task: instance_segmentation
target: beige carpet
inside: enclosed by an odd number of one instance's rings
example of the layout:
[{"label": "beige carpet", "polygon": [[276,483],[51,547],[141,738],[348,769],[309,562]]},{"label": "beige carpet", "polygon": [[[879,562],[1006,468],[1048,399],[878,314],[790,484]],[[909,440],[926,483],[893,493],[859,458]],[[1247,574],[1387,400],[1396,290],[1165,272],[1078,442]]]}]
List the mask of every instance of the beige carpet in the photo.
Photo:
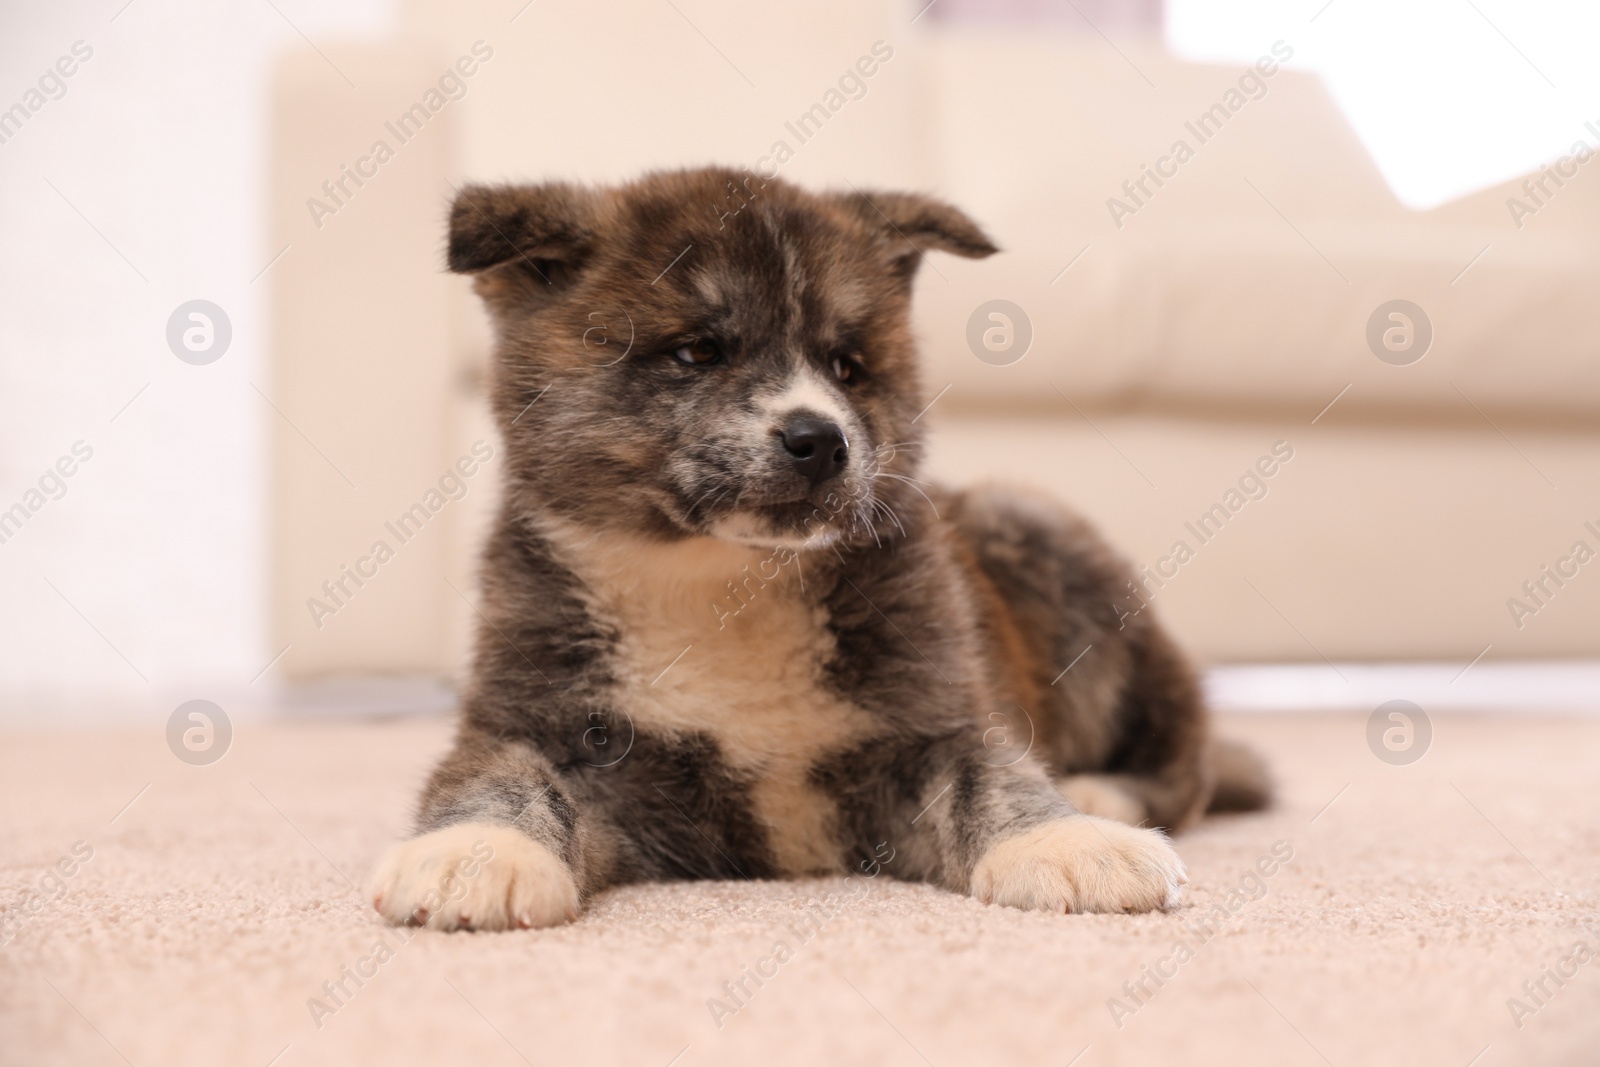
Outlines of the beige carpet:
[{"label": "beige carpet", "polygon": [[[570,928],[489,935],[420,933],[381,962],[371,957],[384,932],[351,886],[402,826],[416,785],[448,737],[444,722],[240,724],[226,758],[211,767],[184,766],[167,751],[158,726],[138,735],[8,735],[0,743],[0,999],[0,1062],[9,1065],[614,1064],[1079,1064],[1445,1065],[1600,1064],[1600,959],[1586,962],[1536,1003],[1522,989],[1584,942],[1600,951],[1600,719],[1436,718],[1432,750],[1414,766],[1386,766],[1366,748],[1364,716],[1228,718],[1225,728],[1266,750],[1286,784],[1283,804],[1270,815],[1213,820],[1179,840],[1193,879],[1184,909],[1169,915],[1069,917],[991,908],[932,889],[879,879],[654,886],[609,892]],[[358,965],[372,975],[338,1006],[320,987]],[[790,930],[810,900],[834,911],[807,942]],[[723,988],[750,967],[777,973],[735,1000]],[[1251,872],[1282,840],[1294,858],[1265,878]],[[56,884],[46,872],[63,857],[73,875]],[[1529,1005],[1519,1027],[1506,1003],[1514,996]],[[1215,933],[1204,937],[1203,917],[1221,903]],[[779,940],[794,952],[780,966],[769,960]],[[1150,995],[1128,996],[1123,983],[1142,979]],[[310,997],[334,1009],[313,1022]],[[1172,974],[1158,989],[1145,967]]]}]

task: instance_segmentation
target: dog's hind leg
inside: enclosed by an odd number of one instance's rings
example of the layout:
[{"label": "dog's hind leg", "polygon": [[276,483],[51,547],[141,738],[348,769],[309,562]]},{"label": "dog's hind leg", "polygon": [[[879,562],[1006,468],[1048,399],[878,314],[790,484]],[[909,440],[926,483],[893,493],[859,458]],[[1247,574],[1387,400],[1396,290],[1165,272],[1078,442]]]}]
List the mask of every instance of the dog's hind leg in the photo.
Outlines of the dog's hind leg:
[{"label": "dog's hind leg", "polygon": [[[1063,794],[1082,811],[1131,823],[1178,829],[1199,817],[1211,801],[1219,767],[1237,769],[1250,761],[1220,761],[1209,742],[1207,717],[1195,672],[1154,616],[1147,602],[1150,592],[1086,523],[1050,500],[985,487],[943,497],[939,506],[958,533],[1002,698],[1023,708],[1033,729],[1034,753],[1056,778]],[[1225,779],[1234,811],[1265,804],[1264,775],[1234,775]]]}]

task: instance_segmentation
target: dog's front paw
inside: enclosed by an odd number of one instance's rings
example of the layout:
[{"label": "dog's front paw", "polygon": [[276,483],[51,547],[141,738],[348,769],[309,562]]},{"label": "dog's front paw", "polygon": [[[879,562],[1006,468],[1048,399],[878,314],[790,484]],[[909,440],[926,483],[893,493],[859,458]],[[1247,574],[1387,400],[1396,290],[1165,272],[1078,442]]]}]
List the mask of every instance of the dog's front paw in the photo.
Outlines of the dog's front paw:
[{"label": "dog's front paw", "polygon": [[1094,817],[1078,815],[1052,821],[994,846],[978,861],[971,878],[971,895],[985,902],[1029,909],[1074,912],[1142,912],[1174,906],[1188,877],[1179,858],[1164,834]]},{"label": "dog's front paw", "polygon": [[566,863],[545,847],[512,827],[481,823],[453,825],[398,844],[380,861],[371,879],[369,895],[378,913],[395,925],[418,924],[441,930],[466,929],[494,930],[549,926],[575,919],[579,905],[579,890]]}]

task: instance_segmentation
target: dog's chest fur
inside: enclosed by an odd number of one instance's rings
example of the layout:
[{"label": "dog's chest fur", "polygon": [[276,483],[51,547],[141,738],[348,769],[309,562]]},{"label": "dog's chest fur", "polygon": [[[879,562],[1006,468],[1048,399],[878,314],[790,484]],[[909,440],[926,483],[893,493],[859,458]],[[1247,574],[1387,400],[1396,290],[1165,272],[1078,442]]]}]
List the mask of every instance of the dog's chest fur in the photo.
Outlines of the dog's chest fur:
[{"label": "dog's chest fur", "polygon": [[809,782],[811,770],[823,755],[863,741],[871,733],[872,719],[822,685],[822,671],[835,648],[822,610],[803,597],[801,564],[790,555],[704,538],[665,544],[616,534],[566,529],[554,531],[559,556],[578,575],[589,611],[619,634],[612,658],[616,705],[629,715],[636,731],[670,738],[696,734],[712,737],[732,772],[749,783],[756,815],[767,831],[769,847],[781,872],[791,874],[840,871],[844,865],[833,802]]}]

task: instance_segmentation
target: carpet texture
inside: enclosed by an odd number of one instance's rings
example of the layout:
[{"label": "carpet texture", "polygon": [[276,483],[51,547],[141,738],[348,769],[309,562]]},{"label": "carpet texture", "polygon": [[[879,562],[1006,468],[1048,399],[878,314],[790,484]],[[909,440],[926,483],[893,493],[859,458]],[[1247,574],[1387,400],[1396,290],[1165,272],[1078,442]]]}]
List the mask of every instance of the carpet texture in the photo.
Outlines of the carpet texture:
[{"label": "carpet texture", "polygon": [[[91,1065],[612,1064],[1015,1064],[1444,1065],[1600,1064],[1600,867],[1600,720],[1436,716],[1430,751],[1411,766],[1386,765],[1367,748],[1365,715],[1227,717],[1222,728],[1266,752],[1282,781],[1282,802],[1270,814],[1212,819],[1178,839],[1192,879],[1182,909],[1130,918],[1009,911],[882,875],[789,883],[700,883],[625,888],[603,894],[573,926],[503,934],[387,934],[355,890],[382,849],[403,830],[416,788],[449,737],[445,721],[238,723],[227,756],[209,767],[186,766],[169,753],[158,726],[143,734],[7,734],[0,747],[0,1064]],[[322,986],[343,979],[346,993],[332,998]]]}]

